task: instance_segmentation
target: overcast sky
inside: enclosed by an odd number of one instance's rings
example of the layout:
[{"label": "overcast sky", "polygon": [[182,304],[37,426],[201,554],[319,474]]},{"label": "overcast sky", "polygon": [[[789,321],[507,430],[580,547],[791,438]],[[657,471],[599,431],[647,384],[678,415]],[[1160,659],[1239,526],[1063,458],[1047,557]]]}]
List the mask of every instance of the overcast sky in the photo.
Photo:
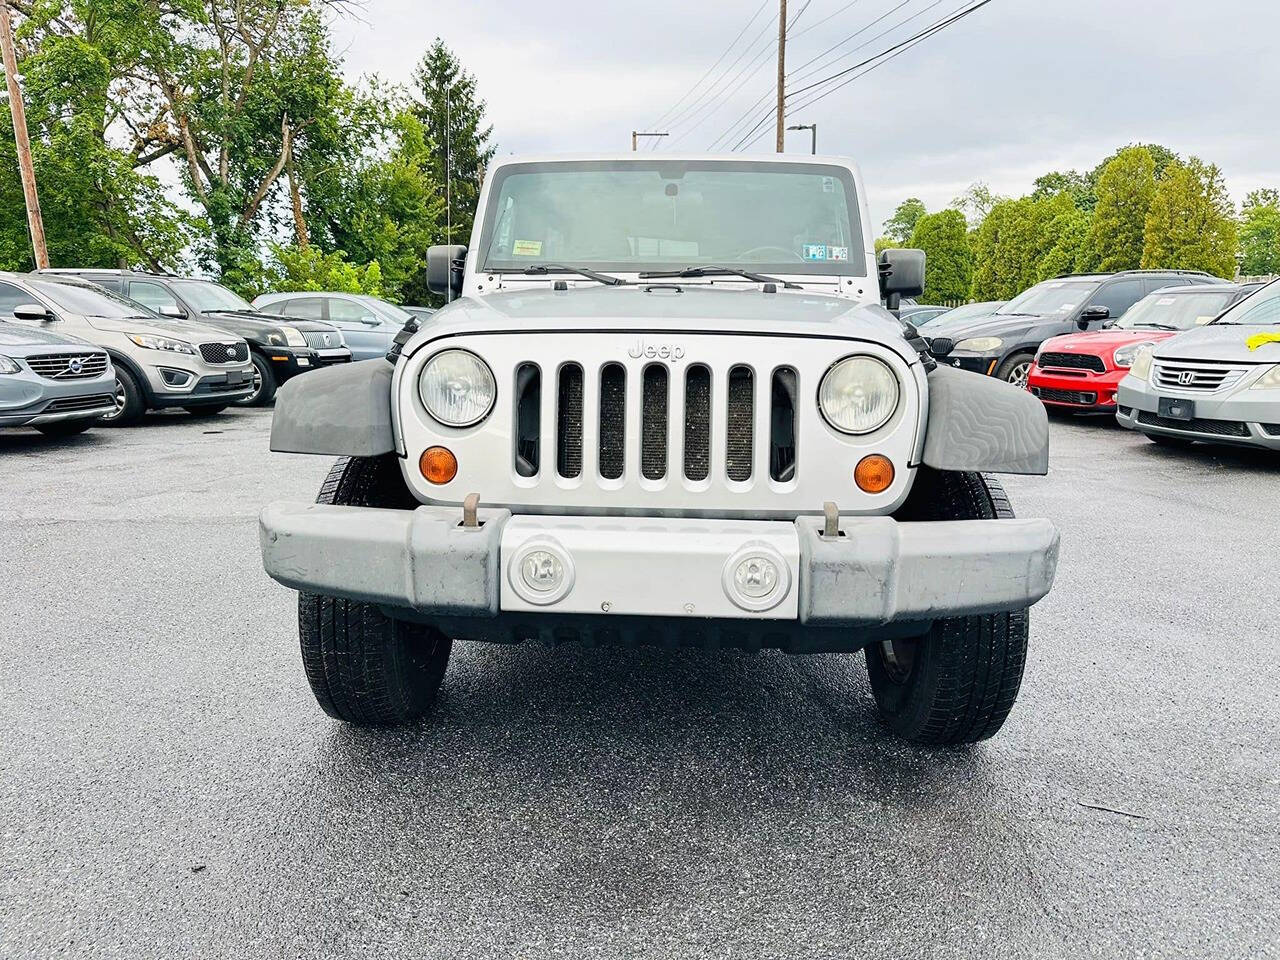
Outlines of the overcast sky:
[{"label": "overcast sky", "polygon": [[[985,180],[1001,195],[1024,194],[1037,174],[1053,169],[1089,168],[1122,143],[1154,141],[1219,164],[1236,201],[1258,185],[1280,186],[1280,52],[1280,4],[1273,0],[994,0],[975,14],[795,115],[787,123],[818,123],[818,152],[852,156],[862,165],[877,226],[904,196],[919,195],[931,209],[940,209],[974,180]],[[370,73],[406,82],[418,57],[437,34],[444,38],[478,80],[501,154],[619,151],[630,149],[630,131],[658,122],[704,75],[753,15],[760,12],[743,37],[700,89],[720,88],[671,124],[673,135],[662,149],[704,151],[740,117],[761,118],[774,83],[777,0],[728,0],[647,0],[643,4],[574,0],[367,0],[359,17],[334,23],[335,40],[352,77]],[[961,7],[961,0],[812,0],[791,29],[787,65],[797,73],[818,70],[800,85],[852,65]],[[804,64],[900,5],[899,9],[812,66]],[[808,152],[808,131],[788,134],[788,152]],[[772,150],[770,132],[752,150]],[[790,17],[806,0],[789,0]],[[875,35],[905,20],[909,21],[877,40]],[[759,52],[758,68],[744,72]],[[725,70],[743,49],[747,56]],[[869,40],[863,49],[835,58]]]}]

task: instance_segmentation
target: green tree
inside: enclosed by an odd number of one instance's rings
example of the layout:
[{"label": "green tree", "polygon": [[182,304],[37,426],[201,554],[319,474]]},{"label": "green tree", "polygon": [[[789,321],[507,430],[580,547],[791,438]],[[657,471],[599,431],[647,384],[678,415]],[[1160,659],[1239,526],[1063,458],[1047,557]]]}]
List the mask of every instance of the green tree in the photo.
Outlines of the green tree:
[{"label": "green tree", "polygon": [[429,175],[436,184],[447,184],[449,200],[445,218],[449,242],[464,243],[468,241],[484,171],[497,147],[490,142],[493,127],[485,121],[485,103],[477,97],[475,80],[438,36],[422,59],[414,75],[414,92],[418,100],[413,110],[424,129],[424,142],[429,148]]},{"label": "green tree", "polygon": [[384,295],[381,270],[377,261],[362,265],[349,262],[341,251],[323,253],[315,245],[289,246],[273,244],[271,248],[273,259],[266,276],[269,288],[275,291],[330,291],[368,294],[380,297]]},{"label": "green tree", "polygon": [[1225,278],[1233,277],[1236,270],[1236,254],[1239,247],[1238,228],[1233,216],[1234,212],[1219,168],[1192,157],[1184,162],[1178,161],[1169,164],[1154,193],[1145,222],[1145,239],[1141,265],[1145,268],[1168,268],[1204,270]]},{"label": "green tree", "polygon": [[967,234],[967,223],[961,211],[952,209],[922,216],[918,220],[907,245],[924,250],[926,257],[926,285],[923,294],[924,302],[938,304],[966,300],[972,283],[973,261]]},{"label": "green tree", "polygon": [[1146,147],[1136,146],[1123,149],[1103,167],[1097,181],[1096,193],[1097,199],[1088,240],[1088,259],[1092,261],[1096,269],[1107,272],[1137,268],[1142,261],[1147,214],[1156,191],[1155,159]]},{"label": "green tree", "polygon": [[1070,209],[1063,209],[1050,220],[1046,227],[1046,233],[1052,243],[1040,258],[1037,270],[1037,280],[1043,280],[1069,273],[1086,271],[1092,268],[1088,260],[1088,241],[1091,219],[1089,213],[1073,205]]},{"label": "green tree", "polygon": [[1052,268],[1058,274],[1056,257],[1064,257],[1062,251],[1071,249],[1071,229],[1078,229],[1078,212],[1067,194],[1059,194],[1047,199],[1024,198],[999,201],[984,220],[973,243],[975,264],[971,297],[978,300],[1008,299],[1042,279],[1042,274]]},{"label": "green tree", "polygon": [[1280,192],[1273,189],[1251,191],[1243,205],[1240,229],[1241,260],[1241,273],[1247,276],[1280,274]]},{"label": "green tree", "polygon": [[926,206],[918,198],[912,197],[901,202],[896,208],[890,218],[883,223],[884,237],[888,242],[885,247],[877,246],[877,251],[893,245],[901,246],[906,244],[920,218],[927,214]]},{"label": "green tree", "polygon": [[1066,193],[1071,197],[1075,205],[1082,210],[1091,211],[1096,203],[1096,182],[1086,174],[1082,174],[1075,170],[1053,171],[1035,179],[1031,195],[1033,199],[1048,199],[1061,193]]},{"label": "green tree", "polygon": [[992,192],[988,184],[982,181],[974,181],[963,194],[953,199],[951,206],[965,213],[971,223],[979,225],[1002,198]]}]

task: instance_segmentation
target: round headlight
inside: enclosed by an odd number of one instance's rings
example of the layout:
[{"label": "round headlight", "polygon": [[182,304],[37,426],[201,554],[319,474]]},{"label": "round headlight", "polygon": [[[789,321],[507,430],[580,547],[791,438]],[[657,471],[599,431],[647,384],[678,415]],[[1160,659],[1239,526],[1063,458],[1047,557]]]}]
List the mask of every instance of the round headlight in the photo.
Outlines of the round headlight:
[{"label": "round headlight", "polygon": [[496,384],[492,373],[483,360],[468,351],[451,349],[437,354],[428,361],[419,377],[419,390],[422,401],[430,415],[444,425],[452,427],[465,427],[473,425],[484,419],[492,409],[496,398]]},{"label": "round headlight", "polygon": [[897,379],[890,368],[880,360],[866,356],[857,356],[844,359],[828,370],[820,384],[818,398],[820,410],[830,425],[839,431],[850,434],[865,434],[880,428],[890,419],[897,407],[899,396],[899,387]]}]

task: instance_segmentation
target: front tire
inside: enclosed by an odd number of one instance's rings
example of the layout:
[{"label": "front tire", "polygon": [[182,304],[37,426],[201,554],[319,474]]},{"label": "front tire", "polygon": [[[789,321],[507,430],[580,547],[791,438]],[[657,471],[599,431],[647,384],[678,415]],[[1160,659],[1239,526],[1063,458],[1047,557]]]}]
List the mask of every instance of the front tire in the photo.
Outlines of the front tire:
[{"label": "front tire", "polygon": [[[988,739],[1001,728],[1017,697],[1024,668],[1029,630],[1029,609],[937,620],[924,637],[876,643],[865,650],[871,689],[884,723],[899,736],[926,745],[957,745]],[[910,497],[896,518],[905,521],[938,521],[1011,518],[1015,515],[999,482],[976,473],[948,472],[921,468]]]},{"label": "front tire", "polygon": [[118,365],[115,368],[116,379],[114,393],[115,411],[102,415],[100,422],[105,425],[118,426],[135,424],[142,418],[146,410],[145,398],[136,380],[130,372]]},{"label": "front tire", "polygon": [[1015,353],[1006,359],[997,369],[995,376],[1022,389],[1026,389],[1030,370],[1034,361],[1034,353]]},{"label": "front tire", "polygon": [[253,352],[250,357],[254,369],[253,376],[253,389],[251,393],[243,397],[236,399],[233,403],[239,406],[264,406],[273,400],[278,388],[278,382],[269,362],[257,352]]},{"label": "front tire", "polygon": [[[431,627],[388,617],[377,605],[300,592],[298,604],[301,651],[306,676],[317,702],[330,717],[357,725],[405,724],[423,718],[434,705],[451,651],[451,640]],[[403,481],[396,458],[390,455],[372,458],[345,458],[337,461],[322,486],[317,503],[411,510],[418,505]]]}]

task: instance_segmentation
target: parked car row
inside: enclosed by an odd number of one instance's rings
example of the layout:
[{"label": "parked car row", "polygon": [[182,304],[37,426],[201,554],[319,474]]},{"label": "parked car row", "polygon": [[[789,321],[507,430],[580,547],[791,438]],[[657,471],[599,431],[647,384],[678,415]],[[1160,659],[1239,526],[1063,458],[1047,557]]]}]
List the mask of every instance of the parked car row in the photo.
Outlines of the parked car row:
[{"label": "parked car row", "polygon": [[51,269],[28,274],[0,273],[0,427],[30,426],[52,435],[79,433],[96,423],[126,424],[138,421],[148,410],[179,407],[196,416],[211,416],[231,405],[262,405],[271,401],[279,385],[296,375],[329,365],[385,355],[397,333],[416,316],[377,298],[334,293],[280,294],[260,296],[258,307],[213,281],[125,270]]}]

